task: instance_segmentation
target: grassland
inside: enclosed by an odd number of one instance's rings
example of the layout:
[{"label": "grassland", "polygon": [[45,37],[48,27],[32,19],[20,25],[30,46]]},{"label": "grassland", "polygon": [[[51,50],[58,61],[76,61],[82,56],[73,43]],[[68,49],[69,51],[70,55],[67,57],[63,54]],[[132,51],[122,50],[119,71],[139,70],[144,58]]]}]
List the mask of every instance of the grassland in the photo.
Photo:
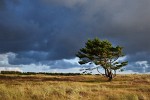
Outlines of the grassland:
[{"label": "grassland", "polygon": [[133,74],[135,75],[119,75],[111,82],[107,82],[107,78],[106,80],[103,76],[97,75],[86,75],[66,76],[62,76],[56,75],[58,76],[42,75],[0,75],[0,100],[150,100],[150,75],[139,75]]}]

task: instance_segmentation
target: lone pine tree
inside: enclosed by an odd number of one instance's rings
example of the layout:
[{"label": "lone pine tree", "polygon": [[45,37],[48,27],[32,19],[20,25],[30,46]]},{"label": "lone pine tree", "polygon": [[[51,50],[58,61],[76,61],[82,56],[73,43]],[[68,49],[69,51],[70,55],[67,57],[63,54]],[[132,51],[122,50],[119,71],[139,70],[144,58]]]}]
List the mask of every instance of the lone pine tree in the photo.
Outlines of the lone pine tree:
[{"label": "lone pine tree", "polygon": [[[79,63],[80,64],[84,64],[91,63],[89,64],[95,63],[93,64],[98,65],[94,68],[92,69],[98,69],[96,70],[104,76],[108,78],[110,82],[116,75],[116,70],[120,69],[124,66],[127,65],[128,62],[127,61],[123,62],[118,61],[119,58],[124,56],[124,54],[122,52],[123,47],[119,46],[112,46],[112,44],[107,40],[103,40],[103,41],[98,38],[96,38],[92,40],[88,40],[85,45],[85,47],[80,49],[80,51],[75,55],[80,58]],[[99,70],[100,66],[101,67],[104,69],[105,73],[103,75]],[[87,68],[86,70],[88,70]]]}]

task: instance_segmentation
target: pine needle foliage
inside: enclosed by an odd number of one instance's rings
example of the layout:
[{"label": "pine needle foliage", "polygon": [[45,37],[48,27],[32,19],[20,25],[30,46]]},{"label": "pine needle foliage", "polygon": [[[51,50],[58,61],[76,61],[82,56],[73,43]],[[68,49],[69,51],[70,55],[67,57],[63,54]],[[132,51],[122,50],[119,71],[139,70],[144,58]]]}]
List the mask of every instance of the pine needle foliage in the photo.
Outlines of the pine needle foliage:
[{"label": "pine needle foliage", "polygon": [[[105,71],[104,75],[103,73],[102,75],[106,76],[109,80],[109,81],[113,80],[111,79],[116,76],[116,70],[120,69],[124,66],[126,66],[128,62],[127,61],[123,62],[118,61],[119,58],[124,56],[123,51],[122,53],[123,47],[119,46],[114,46],[107,40],[101,40],[98,38],[96,38],[92,40],[89,39],[85,44],[85,47],[80,49],[80,51],[75,55],[80,58],[79,64],[86,64],[88,63],[97,65],[97,67],[92,69],[97,69],[98,72],[100,73],[98,69],[99,69],[99,67],[102,67]],[[88,70],[87,68],[86,70]]]}]

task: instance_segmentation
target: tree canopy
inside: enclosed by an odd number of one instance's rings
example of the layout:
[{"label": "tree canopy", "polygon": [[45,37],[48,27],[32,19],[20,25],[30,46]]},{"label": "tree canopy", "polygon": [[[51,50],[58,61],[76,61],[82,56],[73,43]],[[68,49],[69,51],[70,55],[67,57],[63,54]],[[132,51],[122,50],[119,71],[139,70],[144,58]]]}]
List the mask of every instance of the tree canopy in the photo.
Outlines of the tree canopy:
[{"label": "tree canopy", "polygon": [[98,66],[97,67],[93,69],[97,69],[98,72],[101,73],[98,69],[100,67],[102,67],[105,71],[105,73],[103,75],[109,78],[110,82],[112,79],[112,78],[116,76],[116,70],[120,69],[124,66],[127,65],[128,62],[127,61],[123,62],[118,61],[119,58],[124,56],[123,52],[122,51],[123,47],[119,46],[114,46],[107,40],[101,40],[98,38],[94,38],[96,39],[90,40],[90,39],[86,42],[85,47],[80,49],[80,51],[75,55],[80,58],[79,64],[93,63]]}]

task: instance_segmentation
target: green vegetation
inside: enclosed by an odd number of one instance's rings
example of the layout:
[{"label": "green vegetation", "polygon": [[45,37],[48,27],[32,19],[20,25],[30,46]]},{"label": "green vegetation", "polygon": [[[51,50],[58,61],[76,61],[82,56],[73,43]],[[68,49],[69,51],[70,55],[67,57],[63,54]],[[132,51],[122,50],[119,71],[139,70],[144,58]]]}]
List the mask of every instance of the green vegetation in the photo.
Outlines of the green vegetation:
[{"label": "green vegetation", "polygon": [[0,100],[149,100],[150,96],[150,75],[142,74],[144,75],[139,75],[135,74],[131,75],[117,75],[114,79],[113,81],[109,82],[108,83],[106,78],[99,75],[77,75],[71,76],[57,75],[55,76],[39,74],[35,75],[20,75],[14,74],[16,75],[10,74],[0,74]]},{"label": "green vegetation", "polygon": [[[123,62],[117,61],[119,57],[123,57],[125,55],[122,52],[122,50],[123,48],[119,46],[114,47],[109,41],[105,40],[102,41],[98,38],[96,38],[92,40],[88,40],[85,46],[85,48],[80,49],[80,51],[75,55],[80,58],[80,59],[79,63],[82,64],[86,64],[88,63],[97,65],[97,67],[92,69],[97,69],[97,71],[99,67],[101,67],[105,70],[105,74],[101,74],[105,76],[109,79],[109,81],[113,80],[111,79],[116,76],[116,70],[120,69],[124,66],[126,66],[128,62]],[[86,70],[88,70],[87,68]],[[90,68],[89,70],[91,70]]]},{"label": "green vegetation", "polygon": [[[72,75],[70,76],[75,75],[83,75],[79,73],[55,73],[41,72],[26,72],[12,71],[1,71],[1,74],[11,74],[24,75],[36,75],[40,74],[47,75],[62,75],[69,76]],[[89,75],[88,73],[87,75]]]}]

